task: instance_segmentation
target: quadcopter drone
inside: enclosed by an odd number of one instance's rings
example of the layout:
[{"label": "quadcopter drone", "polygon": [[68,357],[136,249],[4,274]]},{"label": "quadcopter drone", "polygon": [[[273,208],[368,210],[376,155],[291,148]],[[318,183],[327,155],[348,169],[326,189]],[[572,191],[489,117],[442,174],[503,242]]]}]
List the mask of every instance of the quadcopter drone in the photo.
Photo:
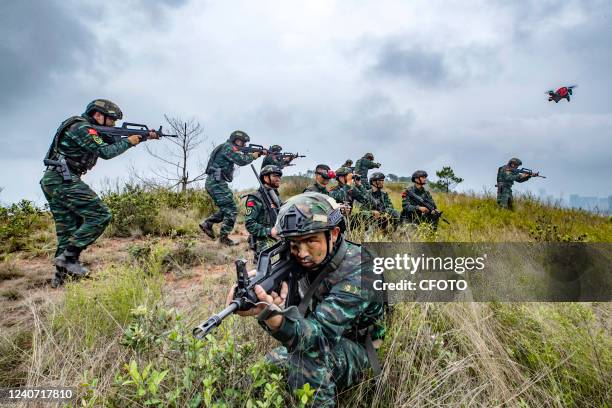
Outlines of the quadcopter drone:
[{"label": "quadcopter drone", "polygon": [[556,91],[552,90],[552,89],[546,92],[549,96],[548,101],[555,101],[555,103],[557,103],[562,99],[567,99],[568,103],[570,100],[570,96],[573,94],[572,89],[578,86],[576,85],[572,85],[570,86],[566,86],[558,88]]}]

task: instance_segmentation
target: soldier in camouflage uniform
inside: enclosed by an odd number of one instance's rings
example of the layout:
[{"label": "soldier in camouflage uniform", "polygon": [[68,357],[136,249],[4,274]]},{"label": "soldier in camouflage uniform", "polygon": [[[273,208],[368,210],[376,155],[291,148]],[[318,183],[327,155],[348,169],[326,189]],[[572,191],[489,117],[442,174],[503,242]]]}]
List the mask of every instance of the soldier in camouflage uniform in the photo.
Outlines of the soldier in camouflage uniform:
[{"label": "soldier in camouflage uniform", "polygon": [[[299,389],[307,383],[316,390],[314,397],[314,407],[331,407],[335,405],[337,392],[356,384],[369,366],[378,367],[375,347],[380,344],[384,332],[381,322],[383,311],[383,304],[373,299],[362,285],[361,247],[343,238],[344,220],[335,201],[329,197],[316,193],[304,193],[291,198],[281,207],[275,228],[283,239],[288,241],[292,257],[296,263],[295,276],[300,277],[298,282],[283,283],[279,292],[266,293],[262,286],[256,286],[255,293],[262,304],[248,311],[237,313],[243,316],[256,316],[263,329],[280,342],[281,346],[269,353],[266,359],[286,370],[287,383],[292,390]],[[285,304],[290,289],[289,285],[298,285],[300,296],[290,304]],[[228,294],[228,303],[233,299],[233,287]]]},{"label": "soldier in camouflage uniform", "polygon": [[346,215],[350,214],[354,201],[357,201],[363,204],[366,200],[368,192],[362,184],[360,177],[356,177],[349,183],[349,178],[351,174],[351,170],[346,167],[342,167],[335,172],[336,179],[338,184],[329,191],[329,195],[334,198],[337,203],[346,205],[348,209],[345,214]]},{"label": "soldier in camouflage uniform", "polygon": [[279,145],[272,145],[269,150],[269,154],[264,157],[262,164],[262,169],[266,166],[271,165],[276,166],[282,169],[287,166],[289,166],[292,159],[291,157],[287,157],[283,158],[281,153],[283,148]]},{"label": "soldier in camouflage uniform", "polygon": [[[272,244],[279,238],[274,227],[277,218],[272,219],[271,214],[266,210],[261,188],[256,191],[249,194],[246,199],[245,225],[247,230],[250,234],[249,239],[249,245],[255,253],[255,259],[256,261],[260,252]],[[278,166],[269,165],[262,168],[259,176],[261,181],[274,208],[279,209],[281,205],[280,197],[278,191],[281,181],[282,171]]]},{"label": "soldier in camouflage uniform", "polygon": [[351,159],[347,159],[343,165],[342,164],[341,168],[346,168],[350,169],[351,173],[354,169],[353,162]]},{"label": "soldier in camouflage uniform", "polygon": [[428,175],[426,171],[422,170],[418,170],[413,173],[411,179],[414,184],[402,193],[402,205],[401,220],[411,223],[418,224],[422,222],[429,222],[435,230],[437,227],[438,221],[438,217],[433,217],[429,210],[414,199],[409,196],[407,192],[410,191],[432,205],[432,206],[437,208],[432,196],[424,187],[426,185]]},{"label": "soldier in camouflage uniform", "polygon": [[362,205],[360,214],[368,218],[377,220],[378,226],[381,228],[386,229],[394,226],[399,222],[400,216],[399,212],[394,208],[388,194],[384,189],[385,174],[379,172],[374,172],[370,178],[369,182],[371,187],[366,202]]},{"label": "soldier in camouflage uniform", "polygon": [[329,191],[327,190],[327,186],[332,178],[335,178],[335,172],[331,170],[329,166],[324,164],[318,164],[315,169],[315,178],[313,184],[312,184],[305,188],[303,192],[317,192],[322,194],[329,195]]},{"label": "soldier in camouflage uniform", "polygon": [[[80,179],[82,175],[93,168],[99,157],[106,160],[116,157],[140,142],[141,137],[135,134],[110,145],[104,134],[99,134],[92,126],[114,126],[116,120],[122,120],[122,113],[118,106],[112,102],[104,99],[96,99],[87,105],[85,112],[80,116],[74,116],[65,120],[57,130],[52,144],[45,159],[59,164],[48,165],[40,183],[55,222],[58,243],[54,260],[56,272],[52,282],[53,287],[61,286],[67,274],[73,277],[82,277],[88,275],[88,270],[79,263],[79,254],[99,237],[111,220],[111,212],[94,191]],[[157,139],[157,135],[153,131],[148,138]]]},{"label": "soldier in camouflage uniform", "polygon": [[522,165],[522,161],[517,158],[511,158],[508,162],[508,164],[498,168],[497,179],[497,202],[500,207],[512,210],[513,209],[512,188],[514,182],[522,183],[528,180],[532,177],[536,177],[538,173],[531,174],[521,173],[517,172],[518,167]]},{"label": "soldier in camouflage uniform", "polygon": [[218,211],[203,221],[200,226],[204,233],[213,239],[217,239],[212,225],[222,222],[219,239],[221,244],[229,246],[238,245],[228,237],[233,230],[237,215],[237,209],[233,194],[228,183],[232,181],[235,165],[243,166],[248,164],[259,157],[260,153],[256,152],[248,154],[242,153],[239,149],[251,140],[244,131],[236,130],[231,134],[229,139],[215,148],[211,154],[206,169],[207,178],[205,183],[205,187],[215,204],[219,207]]},{"label": "soldier in camouflage uniform", "polygon": [[[362,158],[358,159],[355,165],[354,172],[361,177],[362,180],[368,180],[368,171],[373,168],[378,168],[382,165],[380,163],[376,163],[373,161],[375,156],[371,153],[366,153]],[[370,190],[370,184],[366,184],[366,188]]]}]

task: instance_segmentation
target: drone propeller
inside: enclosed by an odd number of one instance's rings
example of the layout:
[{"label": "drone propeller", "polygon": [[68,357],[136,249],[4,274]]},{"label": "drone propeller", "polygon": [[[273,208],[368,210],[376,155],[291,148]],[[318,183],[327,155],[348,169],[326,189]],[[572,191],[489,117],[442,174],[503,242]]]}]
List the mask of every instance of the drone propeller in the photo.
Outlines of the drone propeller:
[{"label": "drone propeller", "polygon": [[572,89],[577,87],[579,85],[574,84],[574,85],[567,86],[568,89]]},{"label": "drone propeller", "polygon": [[551,89],[551,90],[546,91],[545,94],[550,94],[548,95],[553,94],[554,94],[555,91]]}]

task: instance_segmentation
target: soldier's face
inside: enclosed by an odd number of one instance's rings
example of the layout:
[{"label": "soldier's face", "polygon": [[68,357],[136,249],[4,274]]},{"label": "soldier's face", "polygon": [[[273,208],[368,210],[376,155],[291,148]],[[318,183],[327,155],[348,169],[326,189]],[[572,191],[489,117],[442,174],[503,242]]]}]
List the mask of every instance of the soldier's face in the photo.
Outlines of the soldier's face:
[{"label": "soldier's face", "polygon": [[105,119],[105,126],[112,127],[114,127],[115,126],[116,120],[113,118],[106,116]]},{"label": "soldier's face", "polygon": [[328,245],[332,246],[338,238],[340,230],[337,226],[331,232],[331,241],[329,244],[326,240],[326,234],[322,232],[306,235],[299,237],[294,237],[289,239],[291,254],[301,266],[307,269],[316,269],[323,261],[327,254]]},{"label": "soldier's face", "polygon": [[319,174],[317,174],[316,177],[317,182],[320,184],[325,186],[329,184],[330,180],[331,179],[325,178]]},{"label": "soldier's face", "polygon": [[272,175],[268,176],[268,182],[267,184],[274,188],[279,188],[279,187],[281,183],[281,176],[280,176],[276,174],[270,174]]},{"label": "soldier's face", "polygon": [[242,147],[246,144],[245,143],[242,139],[236,139],[235,142],[236,145]]}]

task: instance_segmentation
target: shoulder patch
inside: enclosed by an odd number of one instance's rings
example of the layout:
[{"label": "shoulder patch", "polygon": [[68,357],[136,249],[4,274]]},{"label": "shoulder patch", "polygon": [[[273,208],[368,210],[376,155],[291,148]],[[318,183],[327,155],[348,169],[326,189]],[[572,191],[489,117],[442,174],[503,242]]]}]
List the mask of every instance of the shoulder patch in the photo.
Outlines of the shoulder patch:
[{"label": "shoulder patch", "polygon": [[[102,139],[98,136],[97,132],[94,134],[90,133],[95,143],[99,145],[103,145],[104,143]],[[92,130],[91,128],[90,130]]]},{"label": "shoulder patch", "polygon": [[93,128],[89,128],[88,131],[89,134],[92,135],[98,135],[98,134],[97,130]]}]

